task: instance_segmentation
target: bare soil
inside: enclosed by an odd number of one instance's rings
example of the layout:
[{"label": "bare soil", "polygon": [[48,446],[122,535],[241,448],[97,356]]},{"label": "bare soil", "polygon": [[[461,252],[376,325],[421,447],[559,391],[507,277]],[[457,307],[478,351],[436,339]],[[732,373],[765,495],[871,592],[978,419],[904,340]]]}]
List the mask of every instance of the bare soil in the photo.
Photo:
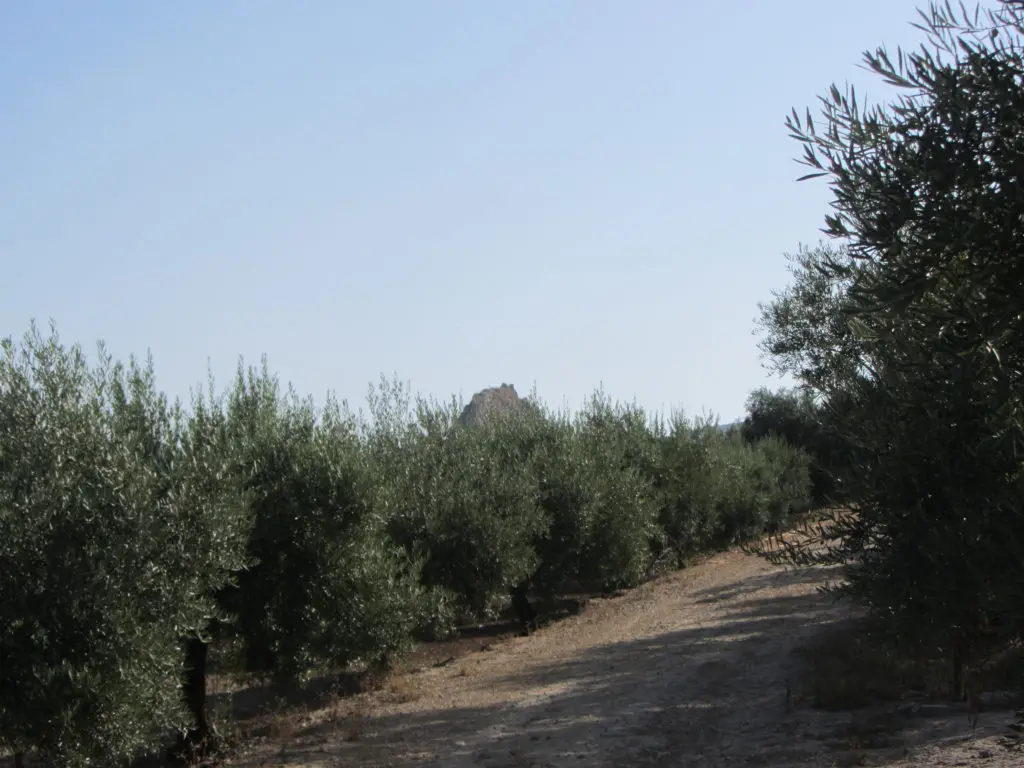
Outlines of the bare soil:
[{"label": "bare soil", "polygon": [[905,767],[980,765],[996,768],[1024,765],[1024,754],[1016,727],[1023,727],[1011,708],[983,713],[976,731],[969,732],[966,710],[954,704],[911,705],[902,700],[845,712],[825,712],[801,694],[807,671],[799,651],[826,633],[856,627],[850,609],[815,590],[830,575],[822,569],[782,569],[752,555],[732,550],[656,580],[617,598],[591,600],[581,613],[526,637],[511,636],[511,627],[498,628],[493,635],[425,646],[378,690],[341,698],[329,697],[303,710],[278,712],[228,765],[244,768],[260,766],[427,766],[496,768],[566,766],[832,766],[887,765]]}]

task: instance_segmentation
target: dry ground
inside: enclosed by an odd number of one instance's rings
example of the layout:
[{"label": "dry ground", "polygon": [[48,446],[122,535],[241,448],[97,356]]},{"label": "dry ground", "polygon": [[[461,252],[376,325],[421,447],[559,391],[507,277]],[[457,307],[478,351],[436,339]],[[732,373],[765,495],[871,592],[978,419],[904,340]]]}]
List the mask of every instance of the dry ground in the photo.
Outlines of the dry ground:
[{"label": "dry ground", "polygon": [[754,556],[732,551],[656,580],[618,598],[592,601],[580,615],[549,626],[528,638],[475,639],[441,660],[393,676],[379,691],[331,701],[313,710],[277,715],[269,734],[253,741],[228,763],[237,768],[264,766],[417,766],[501,768],[563,766],[920,766],[982,765],[993,768],[1024,765],[1012,710],[985,712],[975,733],[968,734],[966,712],[954,705],[929,706],[912,714],[905,703],[895,702],[849,712],[823,712],[799,695],[803,663],[796,651],[827,632],[853,625],[849,611],[814,590],[828,575],[820,570],[779,569]]}]

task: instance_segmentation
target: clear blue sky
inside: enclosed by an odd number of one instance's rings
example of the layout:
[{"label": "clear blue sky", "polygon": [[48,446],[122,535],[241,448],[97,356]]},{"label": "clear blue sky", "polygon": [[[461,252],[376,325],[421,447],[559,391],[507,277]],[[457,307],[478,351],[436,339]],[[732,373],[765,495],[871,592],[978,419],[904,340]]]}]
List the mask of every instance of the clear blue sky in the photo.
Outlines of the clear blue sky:
[{"label": "clear blue sky", "polygon": [[176,397],[205,380],[208,359],[221,385],[227,384],[240,354],[254,364],[264,352],[282,379],[321,402],[327,389],[361,406],[369,383],[394,372],[422,393],[444,398],[508,381],[554,405],[576,407],[599,383],[613,397],[657,409],[713,410],[726,422],[741,416],[747,392],[768,382],[752,332],[757,303],[788,281],[783,254],[817,241],[830,194],[823,182],[797,183],[799,147],[782,125],[790,107],[813,107],[832,82],[866,85],[868,97],[885,95],[881,85],[859,67],[863,49],[919,42],[914,0],[689,2],[685,0],[336,0],[176,2],[50,0],[0,3],[0,336],[21,336],[31,321],[56,320],[63,339],[91,350],[101,337],[117,358],[153,353],[160,387]]}]

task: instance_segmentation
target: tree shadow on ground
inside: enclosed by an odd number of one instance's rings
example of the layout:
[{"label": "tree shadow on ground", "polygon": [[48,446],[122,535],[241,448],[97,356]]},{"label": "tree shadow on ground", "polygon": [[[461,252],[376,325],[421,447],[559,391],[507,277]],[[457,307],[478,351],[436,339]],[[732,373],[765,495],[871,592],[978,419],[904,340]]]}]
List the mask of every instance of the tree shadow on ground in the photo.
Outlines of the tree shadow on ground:
[{"label": "tree shadow on ground", "polygon": [[[772,588],[784,585],[817,584],[822,582],[823,568],[796,568],[780,567],[772,570],[726,584],[695,591],[694,596],[697,604],[709,604],[728,602]],[[839,578],[839,569],[828,569],[835,573],[834,580]]]},{"label": "tree shadow on ground", "polygon": [[[368,766],[482,766],[486,768],[601,764],[612,765],[715,765],[719,761],[740,760],[750,765],[815,765],[870,756],[870,764],[881,765],[903,759],[909,738],[915,746],[952,737],[950,723],[915,722],[878,707],[849,712],[823,712],[790,699],[787,677],[799,670],[800,662],[792,653],[800,637],[811,637],[840,618],[826,609],[832,598],[816,593],[755,598],[754,593],[773,585],[810,583],[821,576],[791,569],[759,575],[698,596],[737,601],[717,623],[591,648],[555,663],[532,666],[483,683],[493,699],[507,693],[507,701],[471,707],[423,710],[383,716],[353,716],[301,726],[275,753],[275,759],[288,764],[321,763]],[[472,667],[465,665],[444,674],[472,679]],[[249,759],[241,757],[239,766],[262,765],[259,750]]]},{"label": "tree shadow on ground", "polygon": [[448,666],[402,675],[408,711],[380,716],[361,714],[357,705],[341,715],[332,713],[337,700],[323,680],[306,687],[309,716],[251,736],[231,764],[248,768],[269,765],[429,766],[499,768],[575,765],[698,766],[737,762],[761,766],[886,765],[905,759],[906,748],[953,743],[963,738],[967,721],[962,711],[930,718],[901,716],[889,705],[828,713],[791,697],[791,679],[803,670],[801,658],[792,651],[825,632],[844,629],[848,614],[832,609],[832,598],[816,592],[757,596],[762,590],[817,582],[822,575],[803,569],[779,569],[692,594],[698,604],[710,598],[719,603],[714,621],[624,642],[608,643],[479,682],[481,705],[416,710],[417,689],[458,675],[461,685],[473,688],[473,652]]}]

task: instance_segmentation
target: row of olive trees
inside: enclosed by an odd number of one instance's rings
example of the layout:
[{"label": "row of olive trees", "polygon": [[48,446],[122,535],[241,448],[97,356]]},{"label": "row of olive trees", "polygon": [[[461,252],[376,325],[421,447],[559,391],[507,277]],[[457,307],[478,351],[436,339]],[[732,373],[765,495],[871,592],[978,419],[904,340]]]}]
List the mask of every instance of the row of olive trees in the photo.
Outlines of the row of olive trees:
[{"label": "row of olive trees", "polygon": [[361,661],[385,663],[417,637],[445,635],[462,619],[500,611],[511,597],[524,621],[532,610],[527,594],[551,595],[568,586],[606,591],[639,583],[666,555],[677,565],[693,554],[735,543],[785,524],[808,505],[807,457],[774,437],[751,445],[712,426],[675,419],[668,426],[598,396],[575,418],[547,411],[535,402],[473,428],[459,423],[457,404],[412,403],[403,388],[388,384],[371,393],[369,414],[357,416],[330,400],[322,409],[285,391],[267,369],[240,369],[229,389],[198,394],[187,409],[167,402],[154,386],[152,366],[116,365],[102,351],[98,365],[33,328],[20,346],[7,340],[0,363],[0,744],[19,752],[36,748],[63,765],[110,765],[159,746],[167,733],[179,732],[178,753],[216,743],[217,735],[205,712],[207,667],[211,648],[231,649],[246,671],[287,683],[317,669]]},{"label": "row of olive trees", "polygon": [[810,472],[812,485],[812,497],[816,508],[834,506],[849,500],[843,481],[844,468],[854,461],[854,450],[839,429],[847,405],[841,398],[835,397],[828,401],[819,400],[810,388],[779,389],[773,392],[763,387],[751,392],[746,405],[747,414],[739,428],[744,439],[754,443],[768,436],[775,436],[806,452],[811,460]]},{"label": "row of olive trees", "polygon": [[111,765],[158,745],[168,731],[182,733],[179,749],[206,743],[213,735],[205,713],[206,664],[210,643],[231,637],[242,645],[247,669],[292,677],[320,659],[335,664],[400,648],[419,619],[419,578],[413,563],[389,539],[367,503],[370,474],[353,421],[333,403],[317,413],[309,403],[282,394],[267,371],[241,371],[227,394],[197,397],[190,412],[167,403],[154,386],[151,366],[116,365],[101,351],[100,363],[90,368],[79,349],[62,347],[55,333],[46,339],[33,328],[20,347],[4,341],[0,363],[0,743],[18,752],[34,747],[63,765]]},{"label": "row of olive trees", "polygon": [[823,100],[823,122],[793,117],[788,126],[804,147],[804,162],[831,182],[833,212],[825,226],[834,243],[803,250],[794,258],[794,284],[762,309],[765,350],[833,415],[834,430],[849,451],[842,474],[848,498],[855,500],[857,513],[832,530],[826,550],[790,552],[790,557],[850,565],[844,591],[862,600],[901,637],[946,637],[954,660],[954,695],[958,694],[958,672],[964,662],[977,663],[981,637],[1010,639],[1024,630],[1024,582],[1019,573],[1024,547],[1024,344],[1024,177],[1024,6],[1007,3],[984,14],[935,5],[921,16],[929,41],[918,51],[891,57],[882,49],[864,56],[869,69],[903,93],[894,104],[868,109],[835,87]]},{"label": "row of olive trees", "polygon": [[394,385],[383,387],[371,401],[374,425],[367,447],[379,469],[374,506],[387,521],[389,535],[420,565],[422,585],[445,598],[449,622],[460,613],[481,614],[501,605],[507,596],[551,595],[566,587],[604,592],[641,583],[666,554],[679,567],[688,557],[783,528],[810,508],[809,457],[774,435],[752,444],[710,425],[676,418],[667,426],[636,407],[618,405],[597,394],[576,416],[548,411],[536,402],[491,417],[483,427],[460,425],[458,405],[418,402],[413,409],[406,393]]}]

